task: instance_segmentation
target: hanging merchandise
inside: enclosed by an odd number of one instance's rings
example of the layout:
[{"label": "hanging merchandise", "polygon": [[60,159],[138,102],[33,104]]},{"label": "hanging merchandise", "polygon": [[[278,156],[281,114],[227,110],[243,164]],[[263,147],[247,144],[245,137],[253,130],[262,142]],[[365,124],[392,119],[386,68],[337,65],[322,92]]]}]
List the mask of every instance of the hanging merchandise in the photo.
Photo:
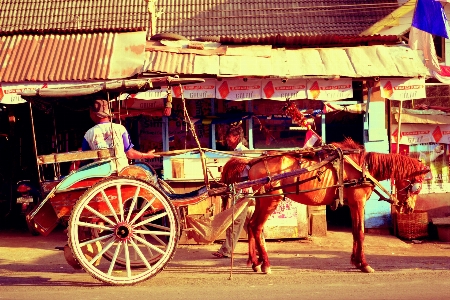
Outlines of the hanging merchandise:
[{"label": "hanging merchandise", "polygon": [[171,115],[172,107],[172,93],[170,85],[167,89],[167,97],[166,97],[164,109],[163,114],[165,116],[169,116]]}]

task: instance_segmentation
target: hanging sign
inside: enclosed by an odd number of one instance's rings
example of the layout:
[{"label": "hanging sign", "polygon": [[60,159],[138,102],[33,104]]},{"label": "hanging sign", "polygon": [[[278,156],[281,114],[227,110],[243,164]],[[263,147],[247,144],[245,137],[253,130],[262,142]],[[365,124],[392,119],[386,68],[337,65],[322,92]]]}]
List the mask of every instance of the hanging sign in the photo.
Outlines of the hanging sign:
[{"label": "hanging sign", "polygon": [[43,88],[47,87],[47,84],[13,84],[4,83],[0,84],[0,103],[5,104],[15,104],[26,103],[26,101],[17,93],[20,93],[26,90],[34,90],[39,88]]},{"label": "hanging sign", "polygon": [[[194,99],[215,98],[216,86],[215,79],[205,79],[205,82],[193,84],[185,85],[183,87],[183,95],[185,99]],[[166,98],[167,96],[167,86],[163,86],[159,89],[150,90],[143,92],[141,92],[134,94],[129,95],[133,98],[144,100],[152,100]],[[172,95],[177,98],[181,98],[181,90],[179,86],[172,86]]]},{"label": "hanging sign", "polygon": [[144,110],[160,109],[164,109],[164,99],[155,99],[151,101],[129,97],[122,101],[122,108]]},{"label": "hanging sign", "polygon": [[306,89],[306,80],[300,79],[289,79],[284,82],[280,79],[262,79],[262,98],[267,99],[276,100],[280,100],[284,101],[288,99],[292,100],[305,99],[307,98]]},{"label": "hanging sign", "polygon": [[[205,79],[205,82],[193,84],[185,85],[182,87],[183,91],[183,95],[185,99],[195,99],[216,98],[216,79]],[[179,86],[175,86],[172,88],[174,97],[181,98],[181,91]]]},{"label": "hanging sign", "polygon": [[[401,125],[400,140],[400,144],[406,145],[410,145],[428,143],[435,143],[450,144],[450,124],[410,124],[406,123]],[[391,143],[397,143],[398,135],[398,126],[391,126]]]},{"label": "hanging sign", "polygon": [[388,99],[393,100],[398,100],[400,101],[426,98],[425,83],[425,78],[405,78],[401,79],[380,79],[381,92],[381,96]]},{"label": "hanging sign", "polygon": [[130,98],[134,98],[142,100],[149,100],[162,99],[167,97],[167,87],[161,87],[160,89],[148,90],[143,92],[139,92],[135,94],[122,94],[122,97],[126,96],[126,97]]},{"label": "hanging sign", "polygon": [[69,82],[62,82],[40,83],[21,84],[11,83],[4,83],[0,84],[0,103],[5,104],[18,104],[27,102],[18,94],[27,90],[33,90],[47,88],[58,88],[78,86],[84,86],[88,83],[83,83],[71,81]]},{"label": "hanging sign", "polygon": [[309,80],[307,84],[307,93],[308,99],[315,100],[333,101],[345,99],[349,98],[353,98],[352,80],[351,78],[345,79],[331,80],[320,79],[314,80]]},{"label": "hanging sign", "polygon": [[233,100],[239,101],[242,100],[246,100],[261,99],[261,85],[262,83],[260,79],[250,79],[245,80],[241,78],[234,79],[224,79],[216,83],[216,99]]}]

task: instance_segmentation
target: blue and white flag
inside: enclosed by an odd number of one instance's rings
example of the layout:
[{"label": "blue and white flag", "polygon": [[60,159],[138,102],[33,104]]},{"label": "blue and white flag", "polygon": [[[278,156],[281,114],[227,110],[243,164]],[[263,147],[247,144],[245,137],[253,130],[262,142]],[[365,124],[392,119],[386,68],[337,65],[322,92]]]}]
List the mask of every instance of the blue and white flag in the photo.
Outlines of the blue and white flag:
[{"label": "blue and white flag", "polygon": [[414,14],[412,22],[412,26],[431,34],[440,36],[448,39],[450,35],[450,27],[444,10],[441,3],[439,1],[431,0],[417,0]]}]

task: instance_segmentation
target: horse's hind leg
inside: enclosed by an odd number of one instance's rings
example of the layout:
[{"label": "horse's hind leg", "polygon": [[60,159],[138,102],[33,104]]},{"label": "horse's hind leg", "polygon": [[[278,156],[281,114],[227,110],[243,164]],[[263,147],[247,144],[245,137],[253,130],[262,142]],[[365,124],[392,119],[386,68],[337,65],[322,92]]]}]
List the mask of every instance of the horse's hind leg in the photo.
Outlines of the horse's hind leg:
[{"label": "horse's hind leg", "polygon": [[361,200],[349,199],[348,200],[351,214],[352,222],[353,248],[351,258],[351,263],[357,268],[366,273],[370,273],[374,272],[374,269],[370,267],[365,258],[364,249],[364,208],[366,200],[367,195],[360,196],[358,197],[354,197]]}]

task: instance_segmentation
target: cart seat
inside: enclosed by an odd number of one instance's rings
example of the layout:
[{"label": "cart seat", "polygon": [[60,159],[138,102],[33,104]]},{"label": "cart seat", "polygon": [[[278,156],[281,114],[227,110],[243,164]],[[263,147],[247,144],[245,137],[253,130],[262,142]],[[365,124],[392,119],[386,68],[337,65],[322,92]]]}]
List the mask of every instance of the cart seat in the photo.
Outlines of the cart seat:
[{"label": "cart seat", "polygon": [[76,184],[90,178],[104,178],[109,177],[113,172],[113,168],[111,159],[105,159],[107,160],[96,161],[84,166],[72,173],[66,176],[57,187],[57,191],[65,190],[72,187]]}]

